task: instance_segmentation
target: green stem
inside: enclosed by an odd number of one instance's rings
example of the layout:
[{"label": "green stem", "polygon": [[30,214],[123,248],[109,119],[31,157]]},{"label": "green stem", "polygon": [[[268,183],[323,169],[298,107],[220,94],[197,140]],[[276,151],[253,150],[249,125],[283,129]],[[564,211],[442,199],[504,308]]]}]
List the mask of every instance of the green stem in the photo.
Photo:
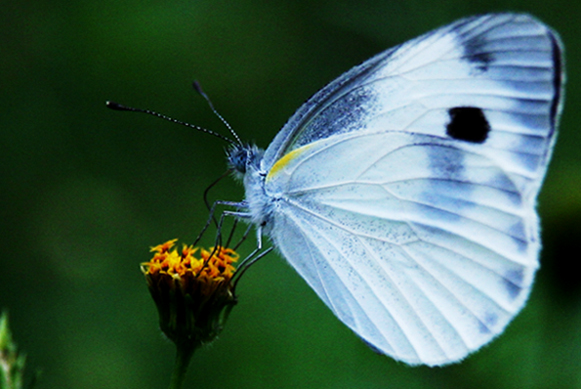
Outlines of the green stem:
[{"label": "green stem", "polygon": [[181,389],[185,380],[186,375],[189,364],[194,352],[196,347],[193,343],[186,342],[176,344],[177,348],[176,357],[174,368],[171,379],[169,389]]}]

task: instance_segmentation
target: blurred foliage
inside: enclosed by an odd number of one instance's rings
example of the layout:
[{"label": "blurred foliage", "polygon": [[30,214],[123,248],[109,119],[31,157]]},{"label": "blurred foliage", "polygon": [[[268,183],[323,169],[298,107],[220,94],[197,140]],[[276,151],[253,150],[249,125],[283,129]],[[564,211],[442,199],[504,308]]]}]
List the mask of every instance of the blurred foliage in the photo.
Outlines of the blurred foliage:
[{"label": "blurred foliage", "polygon": [[[203,190],[225,170],[223,141],[148,116],[110,111],[103,106],[107,99],[154,110],[221,132],[227,131],[189,86],[197,78],[220,111],[244,139],[265,147],[290,115],[310,95],[354,65],[387,48],[463,16],[494,11],[524,11],[536,15],[560,32],[566,47],[568,75],[567,96],[560,134],[539,204],[543,228],[542,267],[528,305],[499,339],[462,363],[444,368],[412,368],[373,353],[329,312],[297,274],[276,255],[269,255],[247,272],[239,287],[239,303],[219,341],[195,354],[187,381],[195,388],[581,388],[581,290],[578,245],[581,240],[581,132],[577,131],[581,82],[579,78],[581,23],[581,3],[566,1],[425,1],[336,0],[298,1],[204,0],[90,1],[1,2],[0,34],[0,203],[1,243],[0,306],[10,308],[13,332],[28,355],[28,364],[45,371],[38,388],[166,388],[175,350],[159,333],[155,308],[138,267],[149,255],[149,246],[177,237],[192,242],[208,216],[202,200]],[[243,194],[240,184],[226,178],[211,191],[211,199],[240,200]],[[201,244],[213,244],[210,233]]]},{"label": "blurred foliage", "polygon": [[26,358],[23,354],[19,353],[16,345],[13,340],[9,325],[8,315],[5,311],[0,314],[0,389],[22,389],[25,363]]}]

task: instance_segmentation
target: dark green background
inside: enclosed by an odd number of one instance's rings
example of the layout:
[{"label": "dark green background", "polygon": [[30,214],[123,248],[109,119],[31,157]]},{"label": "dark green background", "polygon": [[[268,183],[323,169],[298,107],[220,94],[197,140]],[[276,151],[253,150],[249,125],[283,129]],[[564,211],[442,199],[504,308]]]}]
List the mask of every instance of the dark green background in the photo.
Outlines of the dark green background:
[{"label": "dark green background", "polygon": [[[241,137],[265,147],[296,108],[313,93],[346,70],[378,52],[461,17],[477,13],[512,10],[533,13],[560,32],[566,47],[568,75],[567,99],[559,137],[539,204],[543,230],[542,267],[528,305],[500,338],[461,364],[443,368],[412,368],[373,353],[331,314],[288,264],[276,255],[269,255],[246,274],[239,288],[240,301],[219,341],[194,356],[186,387],[192,388],[581,388],[581,283],[579,270],[581,234],[581,135],[579,131],[581,3],[576,1],[313,1],[54,1],[1,2],[0,15],[0,240],[0,306],[9,309],[15,337],[28,355],[28,372],[41,367],[44,372],[38,388],[166,388],[175,348],[158,333],[156,312],[137,265],[149,259],[148,247],[172,238],[192,241],[207,215],[201,199],[204,188],[225,170],[223,141],[147,116],[106,110],[105,99],[157,110],[222,133],[227,132],[189,85],[196,78]],[[228,178],[213,193],[212,198],[241,200],[241,186]]]}]

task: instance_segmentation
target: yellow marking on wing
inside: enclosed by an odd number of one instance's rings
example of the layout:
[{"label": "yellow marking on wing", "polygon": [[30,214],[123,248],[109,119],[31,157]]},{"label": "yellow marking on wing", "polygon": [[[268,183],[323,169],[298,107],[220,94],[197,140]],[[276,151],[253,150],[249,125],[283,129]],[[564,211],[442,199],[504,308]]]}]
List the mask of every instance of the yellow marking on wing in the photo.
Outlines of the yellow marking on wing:
[{"label": "yellow marking on wing", "polygon": [[308,149],[311,145],[305,145],[286,154],[275,163],[270,170],[266,178],[266,181],[270,180],[274,176],[278,173],[285,167],[294,159]]}]

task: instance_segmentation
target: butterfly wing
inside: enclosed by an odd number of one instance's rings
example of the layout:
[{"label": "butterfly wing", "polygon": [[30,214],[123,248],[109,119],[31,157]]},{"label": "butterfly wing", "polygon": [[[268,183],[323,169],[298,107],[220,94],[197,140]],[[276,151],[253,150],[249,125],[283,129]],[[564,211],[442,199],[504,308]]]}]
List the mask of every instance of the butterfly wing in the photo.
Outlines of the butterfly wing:
[{"label": "butterfly wing", "polygon": [[529,15],[497,14],[464,19],[385,52],[356,67],[320,91],[293,116],[266,151],[262,163],[267,173],[264,189],[272,204],[269,234],[280,251],[336,315],[374,349],[411,364],[441,365],[459,360],[496,337],[523,306],[529,294],[538,263],[539,231],[535,203],[551,152],[561,105],[562,72],[560,43],[555,33]]},{"label": "butterfly wing", "polygon": [[[561,90],[564,79],[561,46],[558,36],[546,26],[529,15],[515,14],[491,14],[463,19],[379,54],[342,75],[313,96],[292,116],[267,149],[263,159],[263,168],[268,171],[279,159],[292,150],[320,139],[346,132],[363,130],[373,126],[377,129],[406,131],[422,133],[445,137],[451,108],[475,106],[488,110],[491,117],[505,134],[503,139],[507,144],[515,140],[505,138],[515,131],[519,136],[525,127],[527,136],[533,130],[550,133],[544,137],[550,141],[562,106]],[[495,138],[502,134],[494,133]]]}]

